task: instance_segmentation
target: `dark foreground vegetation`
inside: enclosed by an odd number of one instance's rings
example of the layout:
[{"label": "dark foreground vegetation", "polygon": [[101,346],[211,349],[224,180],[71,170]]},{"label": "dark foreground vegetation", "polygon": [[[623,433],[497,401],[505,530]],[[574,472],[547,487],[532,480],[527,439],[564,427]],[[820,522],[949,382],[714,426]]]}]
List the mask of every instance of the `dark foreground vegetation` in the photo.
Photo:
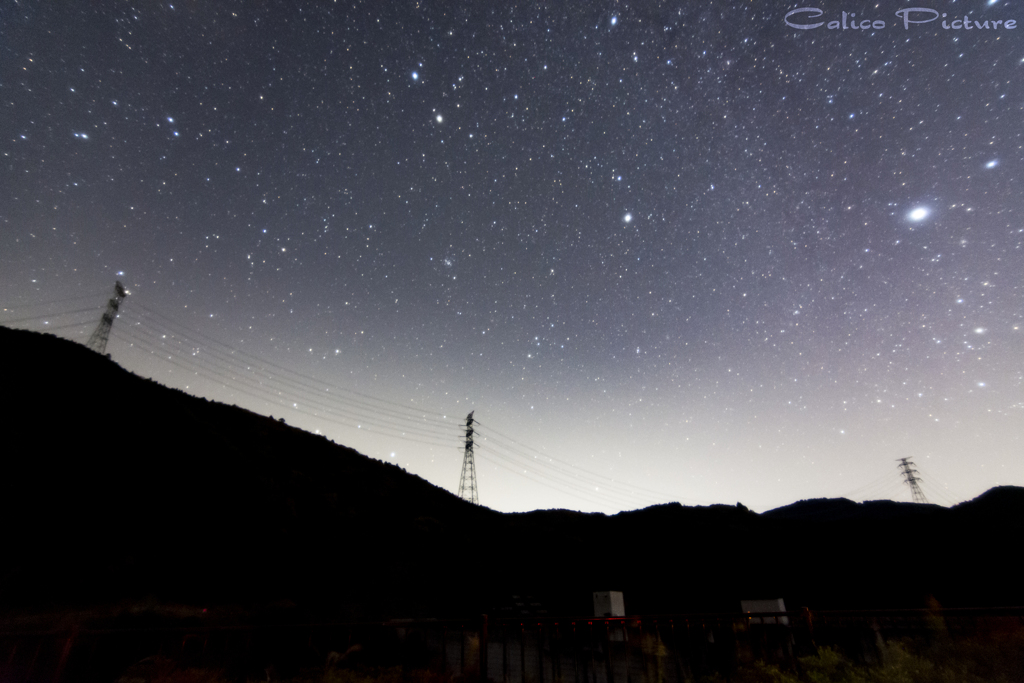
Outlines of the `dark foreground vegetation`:
[{"label": "dark foreground vegetation", "polygon": [[[856,664],[833,648],[821,647],[812,655],[800,657],[791,669],[758,661],[740,666],[729,677],[718,673],[693,679],[697,683],[864,683],[1014,683],[1022,680],[1021,672],[1024,665],[1024,645],[1018,639],[1011,643],[961,643],[939,650],[912,642],[895,642],[884,645],[880,662],[873,664]],[[305,671],[293,677],[274,679],[287,683],[448,683],[456,679],[425,670],[404,671],[399,667],[351,670],[325,667]],[[155,658],[129,668],[116,683],[233,683],[234,679],[219,669],[179,668],[170,660]]]},{"label": "dark foreground vegetation", "polygon": [[[266,668],[254,678],[226,668],[185,666],[166,657],[150,657],[128,668],[117,682],[223,682],[273,679],[295,683],[446,683],[492,681],[496,683],[575,683],[621,681],[637,683],[895,683],[1010,683],[1024,680],[1024,624],[1020,619],[990,619],[983,635],[952,634],[944,629],[942,616],[934,615],[931,623],[913,635],[883,639],[876,621],[874,643],[818,645],[787,628],[769,636],[739,622],[727,656],[714,661],[692,647],[679,649],[680,642],[667,642],[652,634],[614,644],[607,643],[595,653],[581,649],[553,651],[556,641],[548,641],[548,651],[531,650],[532,659],[522,657],[526,670],[508,666],[504,659],[487,664],[487,676],[480,676],[480,667],[440,669],[436,660],[430,668],[349,663],[338,652],[329,653],[323,664],[288,673]],[[598,668],[594,671],[578,659],[589,655]],[[499,649],[491,645],[492,659],[498,659]],[[774,639],[775,651],[763,647]],[[595,661],[604,655],[610,662]]]},{"label": "dark foreground vegetation", "polygon": [[707,681],[847,682],[896,681],[1018,681],[1024,679],[1024,608],[932,610],[845,611],[800,611],[767,615],[673,615],[596,618],[409,620],[355,624],[296,624],[258,627],[212,628],[202,626],[146,629],[70,629],[63,632],[0,634],[0,681],[129,681],[192,680],[373,681],[425,683],[685,683]]}]

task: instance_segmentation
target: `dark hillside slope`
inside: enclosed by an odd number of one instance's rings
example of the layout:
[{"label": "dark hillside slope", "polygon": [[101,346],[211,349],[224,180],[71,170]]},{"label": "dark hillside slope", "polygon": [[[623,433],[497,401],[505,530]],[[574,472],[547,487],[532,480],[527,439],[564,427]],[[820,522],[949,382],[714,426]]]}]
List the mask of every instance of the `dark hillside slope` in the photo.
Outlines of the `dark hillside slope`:
[{"label": "dark hillside slope", "polygon": [[165,599],[196,601],[307,599],[353,607],[356,617],[369,605],[375,612],[392,604],[415,610],[417,599],[405,577],[412,570],[444,598],[446,567],[418,561],[417,552],[442,547],[452,552],[451,530],[496,524],[498,514],[476,507],[395,466],[365,457],[330,441],[236,407],[205,401],[138,377],[84,347],[57,338],[0,328],[0,347],[7,358],[18,359],[4,376],[6,449],[2,465],[2,520],[7,535],[0,599],[5,604],[105,600],[154,594]]},{"label": "dark hillside slope", "polygon": [[285,600],[299,605],[294,618],[364,619],[381,617],[515,614],[524,595],[551,614],[587,614],[593,590],[624,590],[628,612],[736,611],[740,598],[784,597],[789,607],[838,608],[920,607],[930,595],[948,607],[1024,604],[1024,588],[1013,570],[1015,550],[1024,532],[1024,488],[1002,487],[952,509],[890,502],[804,501],[757,516],[742,506],[685,507],[674,503],[610,516],[555,510],[502,514],[470,504],[399,468],[245,410],[198,399],[138,377],[81,346],[54,337],[0,328],[0,348],[13,362],[3,377],[5,447],[0,464],[0,523],[3,527],[0,608],[38,610],[152,597],[191,604],[264,604]]}]

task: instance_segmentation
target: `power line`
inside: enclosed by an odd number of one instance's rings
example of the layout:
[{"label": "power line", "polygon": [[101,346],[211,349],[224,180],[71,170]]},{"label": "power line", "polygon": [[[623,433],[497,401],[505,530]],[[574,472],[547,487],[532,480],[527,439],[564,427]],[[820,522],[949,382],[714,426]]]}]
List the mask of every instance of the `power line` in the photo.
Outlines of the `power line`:
[{"label": "power line", "polygon": [[252,363],[276,369],[280,372],[320,384],[333,387],[337,390],[347,393],[403,411],[409,411],[424,415],[431,415],[442,418],[447,420],[447,415],[439,412],[419,408],[415,408],[353,390],[335,386],[322,381],[284,367],[227,344],[188,327],[166,316],[136,303],[132,307],[137,307],[146,314],[164,320],[168,326],[188,331],[180,335],[194,337],[195,341],[222,347],[237,355],[249,359]]},{"label": "power line", "polygon": [[[491,460],[492,464],[516,475],[557,492],[571,496],[579,500],[582,500],[593,505],[604,506],[608,505],[611,499],[597,496],[579,489],[569,489],[558,486],[543,477],[539,478],[531,475],[523,470],[504,463]],[[614,503],[618,506],[622,503]]]},{"label": "power line", "polygon": [[[356,403],[362,410],[345,409],[331,403],[339,399],[339,395],[317,393],[310,399],[310,381],[297,387],[286,384],[284,379],[267,375],[260,376],[262,359],[255,358],[258,364],[247,364],[234,353],[203,345],[200,339],[175,330],[170,326],[158,325],[156,316],[141,318],[131,316],[126,320],[127,340],[154,354],[172,354],[166,360],[173,365],[254,398],[292,409],[319,419],[325,418],[320,412],[308,410],[309,405],[339,417],[346,421],[328,420],[334,424],[370,433],[395,435],[396,425],[369,418],[365,411],[379,411],[379,407]],[[493,440],[482,444],[485,453],[511,464],[506,469],[522,476],[525,466],[532,474],[558,482],[552,489],[565,493],[567,488],[583,494],[583,499],[603,505],[610,503],[627,508],[641,507],[652,502],[608,478],[590,480],[597,485],[593,488],[574,479],[579,473],[566,475],[546,462],[541,462],[516,448]],[[452,431],[450,422],[440,434],[436,429],[423,432],[421,423],[401,433],[403,438],[417,443],[445,448],[451,446]],[[179,346],[185,340],[193,351],[183,351]],[[297,389],[302,389],[304,396],[297,396]],[[122,339],[116,330],[115,337]],[[133,305],[124,315],[137,306]]]},{"label": "power line", "polygon": [[[886,474],[873,481],[863,485],[843,495],[846,498],[863,501],[883,490],[889,490],[893,484],[893,479],[891,474]],[[902,483],[897,485],[902,487]]]},{"label": "power line", "polygon": [[[244,396],[295,411],[331,425],[433,447],[450,448],[458,425],[439,412],[413,407],[333,385],[292,370],[226,344],[147,307],[133,299],[126,300],[120,296],[123,286],[110,301],[92,340],[98,344],[111,336],[197,378],[208,380]],[[557,460],[495,430],[488,430],[483,443],[476,441],[492,464],[526,479],[590,503],[634,507],[651,502],[638,494],[638,490],[669,500],[670,495],[622,484],[612,479]],[[80,314],[95,314],[98,305],[87,308],[22,317],[3,322],[9,324],[55,319]],[[5,309],[11,311],[94,298],[96,293]],[[474,459],[467,474],[466,489],[479,500]],[[91,325],[91,320],[44,327],[43,332]],[[123,324],[112,329],[113,318],[122,318]]]},{"label": "power line", "polygon": [[503,454],[491,452],[486,447],[482,450],[484,456],[494,456],[485,458],[489,463],[507,470],[519,476],[536,482],[561,493],[568,493],[577,497],[602,506],[612,505],[627,509],[636,509],[648,505],[651,501],[631,499],[607,490],[602,490],[598,487],[590,488],[577,482],[561,478],[541,469],[524,464],[520,461]]},{"label": "power line", "polygon": [[[385,435],[427,445],[445,448],[453,446],[451,441],[441,441],[441,435],[425,434],[408,427],[404,429],[382,421],[367,419],[363,416],[350,414],[324,403],[304,400],[299,405],[294,396],[275,396],[249,378],[234,376],[220,369],[203,367],[181,356],[168,356],[162,360],[193,374],[215,382],[229,389],[262,401],[290,409],[321,421],[347,428],[352,428],[365,432]],[[135,329],[129,328],[127,332],[115,331],[114,336],[128,344],[136,344],[155,355],[159,353],[176,353],[173,349],[159,348],[149,340],[138,335]],[[311,406],[320,408],[320,413],[306,407]]]},{"label": "power line", "polygon": [[[97,299],[104,295],[109,290],[98,290],[90,294],[69,297],[42,302],[38,302],[34,303],[15,306],[6,306],[1,309],[2,311],[17,310],[47,306],[63,303],[88,299]],[[88,310],[94,310],[95,308]]]},{"label": "power line", "polygon": [[[279,388],[276,394],[267,390],[263,383],[250,377],[239,377],[231,373],[234,368],[225,369],[219,366],[210,367],[199,364],[192,358],[176,355],[179,360],[175,361],[170,356],[165,359],[183,370],[213,381],[229,389],[239,391],[258,399],[281,405],[284,407],[318,419],[325,419],[324,413],[353,422],[351,426],[368,425],[383,428],[390,433],[395,429],[394,425],[381,420],[376,420],[338,408],[329,402],[330,396],[322,400],[304,398],[289,394]],[[168,352],[167,346],[159,347],[150,340],[139,336],[137,330],[129,330],[129,343],[136,343],[155,354]],[[426,439],[431,437],[435,439],[446,435],[435,431],[426,431],[415,426],[407,426],[402,433],[415,432]],[[431,445],[451,446],[451,441],[443,442],[431,440]],[[331,420],[336,424],[349,425],[338,420]],[[170,349],[171,353],[181,354],[179,350]],[[319,412],[308,410],[309,406]]]},{"label": "power line", "polygon": [[55,318],[83,313],[94,313],[99,309],[98,305],[87,308],[57,313],[43,314],[25,317],[18,319],[6,320],[0,321],[0,324],[7,325],[16,324],[50,318]]},{"label": "power line", "polygon": [[[484,434],[493,439],[497,437],[499,444],[508,451],[518,454],[540,465],[549,467],[559,473],[580,478],[593,485],[619,489],[631,496],[640,492],[661,501],[676,501],[680,499],[673,494],[625,483],[601,474],[562,460],[533,448],[478,422],[478,425],[485,427]],[[529,455],[520,449],[532,451],[533,455]],[[571,470],[559,469],[558,465]],[[508,444],[500,443],[502,441],[510,442]],[[698,502],[710,502],[708,501],[694,501]]]},{"label": "power line", "polygon": [[[451,438],[457,424],[417,415],[405,415],[383,411],[378,407],[359,402],[338,393],[330,393],[329,389],[295,381],[288,378],[273,377],[261,368],[246,364],[242,361],[216,349],[207,348],[203,352],[194,352],[183,359],[196,368],[208,367],[225,385],[237,387],[239,383],[255,391],[267,394],[266,398],[275,402],[285,396],[289,402],[312,406],[344,417],[387,428],[392,426],[386,419],[402,420],[405,429],[432,438]],[[178,341],[173,338],[168,340],[161,330],[143,321],[135,321],[128,327],[132,335],[144,334],[148,337],[134,336],[139,341],[147,341],[154,350],[158,345],[169,350],[169,342]]]},{"label": "power line", "polygon": [[545,467],[531,459],[527,459],[491,448],[489,444],[485,443],[480,445],[482,455],[490,462],[497,464],[495,458],[508,464],[511,471],[521,474],[525,472],[532,473],[562,487],[586,494],[590,497],[601,497],[606,502],[612,502],[630,508],[640,507],[655,502],[615,488],[607,486],[596,485]]},{"label": "power line", "polygon": [[39,332],[46,333],[51,333],[55,331],[76,327],[83,327],[87,325],[91,325],[93,321],[91,320],[55,326],[46,326],[40,329]]},{"label": "power line", "polygon": [[[438,419],[440,413],[375,399],[385,407],[372,405],[361,400],[348,397],[344,394],[363,395],[280,367],[279,377],[262,366],[273,364],[214,340],[213,345],[207,346],[203,342],[189,335],[146,320],[140,319],[130,324],[147,328],[158,338],[157,343],[166,343],[178,337],[192,343],[191,348],[196,349],[192,356],[215,363],[219,362],[244,375],[262,375],[255,378],[261,386],[266,382],[282,393],[299,392],[305,396],[299,399],[304,402],[309,400],[322,401],[328,399],[346,404],[368,412],[373,417],[389,416],[401,420],[416,420],[420,429],[437,431],[439,425],[447,436],[453,423],[444,416]],[[166,339],[169,333],[172,339]],[[251,360],[242,357],[247,355]]]},{"label": "power line", "polygon": [[[134,343],[153,354],[169,354],[163,360],[194,375],[209,379],[247,396],[288,408],[332,424],[348,428],[356,427],[361,432],[390,436],[423,445],[451,448],[452,440],[439,441],[436,437],[410,436],[406,433],[396,434],[394,425],[377,421],[367,426],[368,421],[336,409],[328,410],[354,422],[350,423],[326,418],[320,413],[306,409],[314,402],[304,399],[297,409],[292,403],[295,396],[288,394],[276,385],[278,395],[271,393],[262,381],[238,377],[233,373],[240,370],[254,371],[250,365],[240,369],[238,359],[230,359],[235,364],[226,366],[218,363],[220,359],[212,352],[200,353],[196,356],[184,355],[182,350],[168,343],[179,343],[179,339],[164,339],[159,328],[140,319],[126,321],[130,324],[114,331],[114,337],[126,343]],[[532,465],[532,458],[496,452],[493,457],[512,463],[494,462],[500,467],[539,484],[601,506],[611,503],[626,508],[643,506],[635,499],[626,498],[603,491],[598,494],[574,481],[554,478],[561,486],[549,482],[552,474]],[[523,460],[536,477],[524,473]],[[267,378],[266,385],[274,386],[275,379]],[[203,359],[214,367],[203,366]],[[330,400],[337,399],[332,394]],[[485,452],[490,448],[485,445]]]},{"label": "power line", "polygon": [[[946,506],[951,507],[957,504],[963,500],[958,501],[952,499],[940,488],[935,487],[927,482],[935,480],[933,479],[926,479],[919,476],[917,480],[923,493],[927,489],[926,495],[928,501],[940,500]],[[924,475],[928,475],[928,471],[925,471]]]},{"label": "power line", "polygon": [[[129,300],[121,314],[126,326],[114,331],[115,337],[191,374],[214,382],[246,396],[290,409],[331,424],[365,433],[382,435],[429,446],[451,448],[454,425],[440,412],[415,408],[336,386],[283,367],[203,334],[133,300]],[[591,503],[634,508],[675,498],[669,494],[626,484],[551,457],[513,438],[489,428],[474,444],[493,464],[534,482]],[[471,473],[472,488],[476,490],[474,458]],[[474,419],[473,428],[480,424]]]},{"label": "power line", "polygon": [[584,494],[590,499],[600,498],[602,503],[612,502],[625,508],[642,507],[653,502],[664,502],[640,496],[635,492],[612,480],[608,483],[592,478],[588,481],[577,472],[565,472],[540,459],[511,450],[497,442],[492,442],[485,432],[478,440],[478,447],[490,463],[499,464],[493,458],[506,462],[509,470],[521,475],[525,472],[529,472],[562,486]]}]

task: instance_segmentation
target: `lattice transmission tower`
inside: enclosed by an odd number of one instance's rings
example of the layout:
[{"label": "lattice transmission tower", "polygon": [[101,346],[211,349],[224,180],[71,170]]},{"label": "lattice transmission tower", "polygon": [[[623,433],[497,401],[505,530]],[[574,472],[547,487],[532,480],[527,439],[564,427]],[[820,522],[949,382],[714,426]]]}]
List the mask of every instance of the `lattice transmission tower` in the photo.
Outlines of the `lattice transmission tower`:
[{"label": "lattice transmission tower", "polygon": [[916,469],[914,469],[914,463],[906,457],[899,460],[901,472],[907,484],[911,489],[913,501],[916,503],[922,503],[927,504],[928,502],[919,484],[921,480]]},{"label": "lattice transmission tower", "polygon": [[465,452],[459,486],[458,496],[474,504],[479,504],[475,468],[473,435],[474,436],[474,410],[468,414],[466,421],[465,444]]},{"label": "lattice transmission tower", "polygon": [[99,324],[88,340],[87,347],[95,351],[100,354],[104,354],[109,337],[112,324],[117,315],[119,307],[121,303],[127,295],[127,291],[120,281],[116,281],[114,289],[115,295],[108,302],[106,310],[102,316]]}]

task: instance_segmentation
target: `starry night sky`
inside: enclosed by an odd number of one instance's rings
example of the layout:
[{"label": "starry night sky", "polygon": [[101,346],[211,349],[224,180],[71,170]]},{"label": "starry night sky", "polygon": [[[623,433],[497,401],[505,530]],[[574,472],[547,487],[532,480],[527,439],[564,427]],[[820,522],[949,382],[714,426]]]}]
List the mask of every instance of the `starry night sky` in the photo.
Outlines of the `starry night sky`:
[{"label": "starry night sky", "polygon": [[[479,421],[476,460],[481,503],[503,511],[558,507],[611,512],[663,501],[743,503],[758,511],[813,497],[910,499],[895,459],[913,458],[931,502],[957,503],[998,484],[1024,484],[1024,219],[1024,28],[943,29],[940,21],[1024,20],[1021,2],[921,2],[948,17],[904,28],[897,3],[827,2],[195,2],[3,3],[0,15],[0,322],[87,341],[118,278],[130,289],[106,349],[117,362],[165,384],[281,418],[457,491],[462,461],[461,424],[471,409]],[[878,30],[788,28],[787,11],[820,6],[825,15],[793,14],[790,22],[841,21],[843,11],[886,24]]]}]

